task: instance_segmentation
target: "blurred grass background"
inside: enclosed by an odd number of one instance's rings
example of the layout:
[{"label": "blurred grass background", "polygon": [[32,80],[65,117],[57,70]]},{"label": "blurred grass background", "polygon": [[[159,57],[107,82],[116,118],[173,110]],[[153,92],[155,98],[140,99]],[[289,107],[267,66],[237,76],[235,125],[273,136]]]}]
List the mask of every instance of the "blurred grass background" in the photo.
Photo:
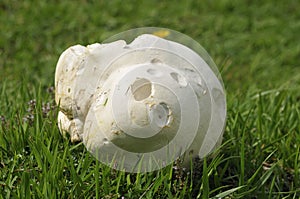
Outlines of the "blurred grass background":
[{"label": "blurred grass background", "polygon": [[250,85],[262,90],[280,87],[284,84],[291,86],[299,82],[299,64],[300,46],[299,42],[300,24],[299,2],[295,0],[281,1],[239,1],[235,0],[209,1],[144,1],[132,0],[124,2],[120,0],[106,1],[56,1],[32,0],[28,1],[2,0],[0,4],[0,22],[1,26],[0,37],[1,73],[0,82],[7,81],[12,81],[14,86],[21,79],[28,79],[34,86],[40,82],[44,85],[52,84],[55,67],[58,58],[62,51],[72,45],[77,44],[87,45],[96,42],[101,42],[108,37],[125,30],[140,27],[150,26],[170,28],[186,34],[198,41],[208,52],[222,71],[225,84],[229,92],[245,91]]},{"label": "blurred grass background", "polygon": [[[0,5],[0,117],[2,124],[0,131],[0,187],[1,197],[22,197],[22,193],[35,193],[37,198],[42,196],[51,198],[55,196],[63,198],[96,197],[117,198],[122,195],[111,195],[112,191],[125,195],[125,198],[137,198],[142,195],[148,198],[160,197],[204,198],[209,195],[224,194],[227,189],[237,187],[238,195],[226,194],[232,197],[249,198],[268,198],[299,197],[299,169],[300,113],[299,108],[300,92],[300,11],[300,2],[296,0],[261,1],[215,0],[196,1],[132,0],[125,1],[117,0],[106,1],[80,0],[75,1],[17,0],[1,0]],[[73,145],[60,137],[55,122],[57,118],[43,115],[49,113],[47,106],[53,102],[53,96],[45,90],[54,85],[54,72],[57,61],[61,53],[70,46],[77,44],[86,45],[102,41],[115,34],[125,30],[146,26],[163,27],[173,29],[186,34],[198,41],[209,53],[221,72],[227,92],[228,104],[228,122],[224,137],[225,145],[218,156],[199,169],[202,173],[198,178],[202,181],[192,184],[186,183],[185,192],[178,188],[176,183],[171,184],[169,174],[161,173],[136,177],[136,181],[130,176],[123,174],[115,175],[103,167],[99,175],[99,165],[87,153],[82,146]],[[89,172],[95,173],[100,178],[94,178]],[[57,165],[48,164],[57,160]],[[31,198],[25,194],[24,198]],[[60,188],[66,191],[59,192]]]}]

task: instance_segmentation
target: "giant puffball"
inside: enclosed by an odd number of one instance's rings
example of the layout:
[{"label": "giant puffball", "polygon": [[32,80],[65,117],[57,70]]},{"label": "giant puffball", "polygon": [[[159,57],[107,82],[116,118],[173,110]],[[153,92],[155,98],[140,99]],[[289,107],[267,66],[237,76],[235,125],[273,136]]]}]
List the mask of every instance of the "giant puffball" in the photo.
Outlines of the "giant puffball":
[{"label": "giant puffball", "polygon": [[[68,133],[72,142],[82,141],[90,152],[101,162],[118,169],[130,172],[146,172],[156,170],[168,165],[178,158],[185,156],[202,158],[210,153],[221,143],[226,117],[226,102],[225,93],[222,82],[209,56],[199,44],[195,44],[197,49],[169,39],[160,37],[151,30],[154,34],[141,34],[137,36],[130,42],[120,39],[107,43],[102,44],[96,43],[86,47],[79,45],[72,46],[63,52],[58,61],[55,75],[56,101],[60,108],[58,116],[58,125],[61,133]],[[182,34],[165,29],[166,33],[180,35]]]}]

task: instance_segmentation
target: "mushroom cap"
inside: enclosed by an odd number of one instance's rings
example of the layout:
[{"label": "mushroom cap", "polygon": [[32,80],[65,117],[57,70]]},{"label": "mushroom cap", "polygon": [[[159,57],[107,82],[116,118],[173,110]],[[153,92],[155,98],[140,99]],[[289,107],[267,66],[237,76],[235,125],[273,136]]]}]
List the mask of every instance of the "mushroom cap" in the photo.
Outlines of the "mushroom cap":
[{"label": "mushroom cap", "polygon": [[[203,157],[209,153],[219,144],[222,137],[226,114],[226,106],[225,95],[222,85],[204,60],[195,52],[183,45],[151,35],[146,34],[138,37],[131,43],[125,46],[126,51],[121,52],[118,56],[107,65],[100,76],[94,98],[85,120],[83,141],[89,151],[93,153],[100,161],[108,164],[114,161],[118,162],[119,167],[132,172],[138,172],[141,167],[145,171],[155,170],[173,162],[175,157],[181,157],[187,151],[194,156]],[[155,162],[158,164],[149,166],[149,162]],[[140,167],[136,167],[139,163]]]}]

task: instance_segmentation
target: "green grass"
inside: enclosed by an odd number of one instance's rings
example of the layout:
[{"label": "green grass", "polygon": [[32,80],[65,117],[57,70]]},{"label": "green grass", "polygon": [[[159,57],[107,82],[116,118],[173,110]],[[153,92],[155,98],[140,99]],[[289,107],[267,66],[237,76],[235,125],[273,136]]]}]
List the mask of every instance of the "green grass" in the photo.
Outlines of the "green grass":
[{"label": "green grass", "polygon": [[[57,1],[33,0],[29,1],[3,0],[0,4],[0,183],[0,198],[186,198],[300,198],[300,49],[299,39],[300,31],[300,4],[298,0],[276,1],[239,1],[235,0],[191,1],[178,1],[174,3],[167,1],[124,1],[119,0],[105,1]],[[145,174],[130,174],[113,170],[97,161],[86,150],[83,144],[72,144],[59,134],[56,121],[57,108],[54,104],[52,91],[47,88],[53,86],[55,66],[60,53],[70,46],[78,43],[84,45],[102,41],[106,38],[121,31],[142,26],[159,26],[174,29],[190,36],[202,44],[220,68],[227,92],[228,110],[227,125],[224,135],[223,144],[212,157],[195,163],[192,170],[188,171],[179,164],[171,165],[157,172]]]}]

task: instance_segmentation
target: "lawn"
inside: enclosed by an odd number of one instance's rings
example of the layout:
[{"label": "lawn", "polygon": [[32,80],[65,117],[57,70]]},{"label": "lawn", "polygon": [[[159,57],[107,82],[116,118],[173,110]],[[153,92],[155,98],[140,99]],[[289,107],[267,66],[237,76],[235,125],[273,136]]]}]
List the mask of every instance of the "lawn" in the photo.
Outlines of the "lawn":
[{"label": "lawn", "polygon": [[[196,1],[130,0],[92,1],[94,0],[62,1],[30,0],[26,1],[2,0],[0,4],[0,184],[0,198],[184,198],[300,198],[300,45],[299,41],[300,29],[300,2],[296,0],[261,1],[215,0]],[[221,72],[227,93],[227,123],[222,146],[210,157],[195,162],[191,170],[183,167],[177,162],[159,171],[145,174],[133,174],[116,171],[98,162],[85,148],[83,144],[73,144],[61,136],[57,127],[56,118],[58,109],[55,105],[53,93],[55,67],[59,56],[66,48],[76,44],[86,45],[104,40],[108,37],[125,30],[147,26],[165,27],[179,31],[195,39],[208,51]]]}]

